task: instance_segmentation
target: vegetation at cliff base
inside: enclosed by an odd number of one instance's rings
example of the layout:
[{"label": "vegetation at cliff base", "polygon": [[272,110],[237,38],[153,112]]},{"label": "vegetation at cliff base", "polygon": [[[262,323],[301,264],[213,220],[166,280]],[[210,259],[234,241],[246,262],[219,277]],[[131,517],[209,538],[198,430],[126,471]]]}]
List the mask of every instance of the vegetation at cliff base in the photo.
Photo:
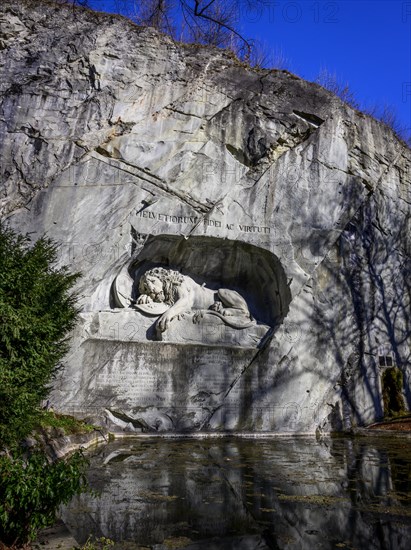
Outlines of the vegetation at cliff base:
[{"label": "vegetation at cliff base", "polygon": [[81,452],[77,452],[67,460],[49,461],[44,451],[36,450],[24,457],[17,453],[0,455],[0,541],[10,546],[22,544],[35,538],[38,530],[50,525],[55,521],[56,513],[60,505],[68,503],[73,496],[87,489],[87,483],[84,473],[87,461]]},{"label": "vegetation at cliff base", "polygon": [[36,430],[43,432],[51,432],[56,431],[64,435],[68,435],[83,434],[91,432],[96,429],[96,427],[83,421],[77,419],[71,415],[59,414],[51,410],[42,410],[39,414]]},{"label": "vegetation at cliff base", "polygon": [[41,238],[33,244],[28,236],[20,236],[0,224],[0,465],[0,545],[19,546],[33,539],[39,529],[53,523],[59,506],[86,489],[85,470],[87,461],[81,452],[76,453],[66,460],[52,460],[41,448],[28,448],[24,441],[35,427],[49,425],[72,430],[74,419],[59,417],[50,412],[41,410],[42,401],[48,396],[50,384],[68,348],[67,334],[74,327],[78,313],[76,297],[71,288],[80,275],[69,273],[67,268],[56,268],[57,247],[50,239]]}]

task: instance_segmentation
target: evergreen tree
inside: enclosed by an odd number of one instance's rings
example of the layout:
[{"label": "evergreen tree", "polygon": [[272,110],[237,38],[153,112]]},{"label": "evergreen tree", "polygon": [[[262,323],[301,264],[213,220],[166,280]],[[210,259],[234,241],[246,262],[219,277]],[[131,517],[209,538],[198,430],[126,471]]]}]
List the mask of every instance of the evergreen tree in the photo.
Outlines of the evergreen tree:
[{"label": "evergreen tree", "polygon": [[32,246],[29,236],[20,236],[0,225],[0,545],[20,546],[33,539],[39,529],[52,524],[59,506],[69,501],[74,495],[88,490],[85,473],[88,462],[80,450],[66,460],[53,461],[41,448],[27,449],[20,444],[38,422],[41,402],[47,397],[50,382],[68,348],[67,335],[74,326],[78,313],[76,306],[76,297],[71,290],[80,274],[70,274],[66,267],[58,269],[54,267],[57,257],[57,247],[51,240],[42,237]]},{"label": "evergreen tree", "polygon": [[46,398],[51,380],[68,348],[67,334],[74,326],[78,312],[75,304],[76,298],[71,289],[80,274],[70,274],[66,267],[57,270],[54,266],[57,256],[57,249],[55,244],[47,238],[40,238],[32,247],[29,236],[20,236],[0,225],[0,444],[4,447],[18,442],[30,433],[37,419],[37,413],[42,400]]}]

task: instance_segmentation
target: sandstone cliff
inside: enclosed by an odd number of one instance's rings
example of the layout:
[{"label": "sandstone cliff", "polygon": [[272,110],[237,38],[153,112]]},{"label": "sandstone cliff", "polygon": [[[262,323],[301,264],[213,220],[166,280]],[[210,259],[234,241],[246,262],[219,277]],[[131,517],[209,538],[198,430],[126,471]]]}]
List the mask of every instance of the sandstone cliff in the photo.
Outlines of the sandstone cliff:
[{"label": "sandstone cliff", "polygon": [[[44,2],[4,0],[0,9],[1,87],[1,214],[13,228],[38,236],[47,233],[61,245],[60,262],[84,273],[79,289],[83,311],[81,323],[73,338],[72,352],[51,396],[55,407],[64,411],[92,415],[127,430],[166,431],[221,430],[310,432],[362,425],[382,417],[385,397],[401,390],[405,408],[410,408],[410,264],[411,152],[387,127],[342,103],[335,95],[286,71],[252,70],[222,50],[177,44],[149,28],[140,28],[122,18]],[[160,339],[153,329],[153,320],[113,299],[113,285],[122,288],[139,270],[157,265],[170,266],[213,288],[229,287],[244,296],[261,332],[234,330],[221,321],[201,325],[198,333],[190,321],[176,319]],[[403,389],[383,383],[384,373],[394,366],[403,373]]]}]

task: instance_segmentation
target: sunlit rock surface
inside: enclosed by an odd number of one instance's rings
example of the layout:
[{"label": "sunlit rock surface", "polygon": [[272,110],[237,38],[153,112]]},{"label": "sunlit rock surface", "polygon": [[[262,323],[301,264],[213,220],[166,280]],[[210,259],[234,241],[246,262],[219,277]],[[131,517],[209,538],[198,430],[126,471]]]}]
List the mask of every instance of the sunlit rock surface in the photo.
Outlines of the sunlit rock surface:
[{"label": "sunlit rock surface", "polygon": [[[123,18],[48,3],[4,0],[1,7],[1,213],[12,227],[35,238],[45,233],[59,243],[59,263],[84,274],[78,286],[82,312],[66,365],[56,381],[50,402],[56,410],[91,416],[116,431],[234,431],[315,432],[366,424],[382,417],[389,396],[398,392],[406,410],[410,405],[410,262],[411,152],[387,127],[352,109],[324,89],[284,71],[251,70],[225,51],[177,44],[150,28],[139,28]],[[137,309],[140,276],[152,267],[168,267],[195,280],[199,287],[237,291],[255,325],[235,329],[223,318],[191,306],[160,331],[160,314],[148,314]],[[382,371],[397,366],[403,373],[402,388],[382,387]]]}]

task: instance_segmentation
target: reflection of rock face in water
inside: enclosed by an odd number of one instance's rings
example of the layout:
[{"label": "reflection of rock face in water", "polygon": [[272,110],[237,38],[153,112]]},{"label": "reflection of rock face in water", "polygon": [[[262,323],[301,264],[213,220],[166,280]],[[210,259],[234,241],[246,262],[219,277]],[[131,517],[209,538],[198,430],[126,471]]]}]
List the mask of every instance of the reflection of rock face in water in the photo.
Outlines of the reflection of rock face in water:
[{"label": "reflection of rock face in water", "polygon": [[158,550],[175,547],[196,550],[304,549],[345,547],[405,550],[411,547],[411,495],[403,490],[409,486],[409,474],[411,462],[410,443],[385,442],[372,445],[365,441],[335,440],[326,445],[312,440],[252,440],[230,439],[204,440],[146,440],[114,443],[98,450],[93,458],[90,473],[92,487],[102,494],[100,498],[83,496],[64,511],[63,519],[79,542],[84,542],[90,534],[109,537],[117,541],[129,541]]}]

